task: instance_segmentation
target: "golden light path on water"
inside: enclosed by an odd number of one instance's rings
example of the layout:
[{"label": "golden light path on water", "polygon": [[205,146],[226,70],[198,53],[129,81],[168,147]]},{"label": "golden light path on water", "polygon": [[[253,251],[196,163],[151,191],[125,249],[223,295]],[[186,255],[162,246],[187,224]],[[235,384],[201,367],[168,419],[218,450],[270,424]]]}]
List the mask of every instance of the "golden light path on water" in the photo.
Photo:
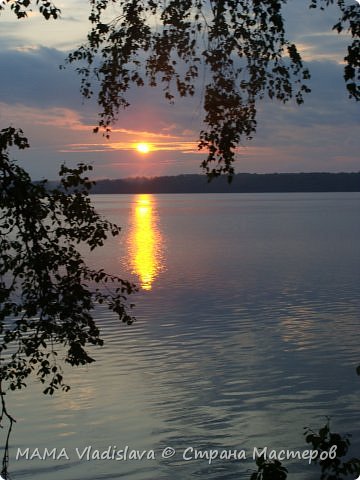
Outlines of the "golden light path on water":
[{"label": "golden light path on water", "polygon": [[150,290],[155,279],[164,268],[162,251],[163,247],[163,239],[159,228],[156,207],[156,199],[152,195],[146,194],[137,195],[131,214],[131,223],[132,227],[129,235],[128,244],[130,260],[132,272],[139,277],[141,287],[145,290]]}]

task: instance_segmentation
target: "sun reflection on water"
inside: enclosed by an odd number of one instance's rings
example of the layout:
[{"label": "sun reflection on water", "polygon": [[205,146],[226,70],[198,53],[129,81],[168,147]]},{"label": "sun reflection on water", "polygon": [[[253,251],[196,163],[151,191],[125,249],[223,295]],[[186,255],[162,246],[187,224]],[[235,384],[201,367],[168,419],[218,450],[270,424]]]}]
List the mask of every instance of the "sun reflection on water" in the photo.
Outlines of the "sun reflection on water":
[{"label": "sun reflection on water", "polygon": [[146,194],[142,194],[137,196],[131,215],[132,217],[132,226],[128,241],[129,249],[129,253],[132,271],[139,277],[141,287],[145,290],[150,290],[156,277],[164,268],[164,261],[162,253],[163,245],[163,239],[159,227],[159,223],[156,208],[156,199],[152,195]]}]

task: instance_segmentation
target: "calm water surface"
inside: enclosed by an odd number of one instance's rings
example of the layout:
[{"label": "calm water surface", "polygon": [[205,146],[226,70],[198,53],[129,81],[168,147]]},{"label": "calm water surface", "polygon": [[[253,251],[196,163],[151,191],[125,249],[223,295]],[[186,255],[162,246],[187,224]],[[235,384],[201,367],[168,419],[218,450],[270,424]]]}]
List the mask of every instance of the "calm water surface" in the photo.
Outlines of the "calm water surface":
[{"label": "calm water surface", "polygon": [[[24,391],[11,395],[11,410],[17,419],[12,445],[11,469],[14,479],[81,480],[112,479],[146,480],[169,479],[247,479],[256,466],[251,458],[254,448],[302,450],[307,447],[303,437],[303,426],[320,428],[331,415],[333,431],[352,433],[352,455],[360,455],[359,380],[354,370],[359,363],[360,259],[360,193],[319,194],[149,195],[101,195],[93,197],[98,210],[123,227],[121,238],[112,239],[90,259],[93,264],[136,281],[142,287],[135,297],[137,322],[130,327],[122,325],[103,308],[96,313],[106,342],[104,347],[92,351],[98,361],[90,367],[69,370],[67,377],[72,386],[70,393],[60,393],[51,398],[41,395],[41,386],[35,383]],[[88,446],[100,451],[129,448],[155,454],[156,460],[85,460],[77,457]],[[247,460],[226,460],[186,459],[182,457],[188,447],[204,452],[212,450],[246,450]],[[17,448],[57,449],[58,455],[64,448],[69,458],[38,460],[16,459]],[[318,471],[304,461],[286,462],[290,480],[319,480]],[[162,452],[168,445],[177,451],[172,458],[162,458]]]}]

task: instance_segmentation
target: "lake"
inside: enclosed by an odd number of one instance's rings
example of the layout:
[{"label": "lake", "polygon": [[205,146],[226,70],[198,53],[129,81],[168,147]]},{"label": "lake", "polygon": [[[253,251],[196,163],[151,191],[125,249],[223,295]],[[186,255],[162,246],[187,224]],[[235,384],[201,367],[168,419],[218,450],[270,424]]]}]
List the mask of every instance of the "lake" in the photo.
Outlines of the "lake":
[{"label": "lake", "polygon": [[[106,345],[91,351],[97,362],[86,368],[66,369],[66,378],[73,388],[67,393],[60,392],[51,397],[41,395],[41,385],[35,381],[26,390],[8,395],[8,408],[17,420],[11,442],[10,470],[13,479],[62,480],[108,479],[147,480],[189,479],[212,480],[248,479],[257,466],[251,457],[255,449],[303,451],[308,448],[303,435],[303,426],[318,430],[330,415],[332,431],[352,434],[352,456],[360,454],[359,379],[355,370],[359,363],[360,261],[360,193],[292,194],[105,195],[92,196],[97,209],[111,220],[123,226],[121,236],[108,240],[105,246],[89,256],[89,263],[138,282],[141,291],[132,297],[137,321],[131,326],[122,325],[103,307],[96,314]],[[319,480],[319,470],[304,459],[283,461],[289,470],[289,480]],[[56,458],[29,458],[37,448],[42,456],[45,449],[56,449]],[[239,459],[231,455],[236,449]],[[101,454],[108,458],[96,459]]]}]

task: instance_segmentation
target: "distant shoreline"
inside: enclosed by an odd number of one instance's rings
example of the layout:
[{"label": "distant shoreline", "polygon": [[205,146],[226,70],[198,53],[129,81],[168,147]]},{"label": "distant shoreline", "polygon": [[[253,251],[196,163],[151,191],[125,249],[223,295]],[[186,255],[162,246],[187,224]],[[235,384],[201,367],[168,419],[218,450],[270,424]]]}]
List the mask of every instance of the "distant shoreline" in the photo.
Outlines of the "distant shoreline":
[{"label": "distant shoreline", "polygon": [[277,193],[326,192],[360,192],[360,172],[354,173],[340,173],[288,173],[256,174],[240,173],[235,175],[230,185],[226,177],[215,178],[209,183],[204,174],[188,174],[173,176],[163,176],[150,178],[144,177],[117,179],[105,179],[96,181],[96,185],[91,190],[91,194],[134,194],[181,193]]}]

